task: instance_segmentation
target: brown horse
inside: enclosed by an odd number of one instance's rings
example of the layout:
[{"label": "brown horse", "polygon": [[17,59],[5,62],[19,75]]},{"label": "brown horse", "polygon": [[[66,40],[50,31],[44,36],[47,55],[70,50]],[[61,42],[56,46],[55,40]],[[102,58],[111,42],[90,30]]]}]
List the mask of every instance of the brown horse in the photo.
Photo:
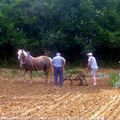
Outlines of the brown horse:
[{"label": "brown horse", "polygon": [[17,53],[18,55],[18,59],[20,62],[20,66],[24,68],[24,72],[23,76],[25,76],[26,72],[30,71],[28,72],[30,72],[30,77],[32,80],[32,71],[36,71],[43,70],[45,74],[46,78],[46,84],[48,81],[48,77],[49,73],[53,72],[52,71],[52,67],[51,58],[47,56],[32,57],[29,53],[30,52],[26,52],[22,49],[19,49]]}]

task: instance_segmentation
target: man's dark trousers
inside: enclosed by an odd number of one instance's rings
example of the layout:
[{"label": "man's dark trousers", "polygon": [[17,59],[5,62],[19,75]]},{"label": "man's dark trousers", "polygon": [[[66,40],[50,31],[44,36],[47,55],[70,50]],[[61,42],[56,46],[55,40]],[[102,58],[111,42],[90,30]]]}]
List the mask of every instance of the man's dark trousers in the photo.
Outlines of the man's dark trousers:
[{"label": "man's dark trousers", "polygon": [[60,86],[63,86],[63,67],[54,67],[54,83],[57,87],[58,83],[58,79],[59,77]]}]

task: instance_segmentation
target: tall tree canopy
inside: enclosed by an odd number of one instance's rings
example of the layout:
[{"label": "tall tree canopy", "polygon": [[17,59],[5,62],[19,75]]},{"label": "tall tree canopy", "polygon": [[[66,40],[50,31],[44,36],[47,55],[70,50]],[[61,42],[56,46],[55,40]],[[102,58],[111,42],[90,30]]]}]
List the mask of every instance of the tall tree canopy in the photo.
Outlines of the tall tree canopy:
[{"label": "tall tree canopy", "polygon": [[15,60],[16,52],[17,48],[23,48],[32,51],[32,54],[35,56],[42,54],[46,49],[50,51],[52,58],[56,51],[60,51],[69,61],[74,61],[82,57],[89,51],[93,52],[94,54],[98,55],[99,58],[103,59],[107,59],[118,60],[120,55],[119,48],[120,50],[120,0],[1,0],[0,3],[0,60],[2,61],[7,60],[11,62]]}]

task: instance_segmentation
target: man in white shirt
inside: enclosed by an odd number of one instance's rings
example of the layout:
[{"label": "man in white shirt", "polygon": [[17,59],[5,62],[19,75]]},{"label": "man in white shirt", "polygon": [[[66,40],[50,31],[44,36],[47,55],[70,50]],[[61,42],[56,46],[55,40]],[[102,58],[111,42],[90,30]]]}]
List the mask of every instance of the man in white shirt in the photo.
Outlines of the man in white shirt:
[{"label": "man in white shirt", "polygon": [[60,86],[63,86],[63,72],[66,61],[61,55],[60,53],[56,53],[56,56],[51,60],[53,61],[51,61],[54,67],[54,82],[57,87],[58,81],[58,76],[59,78]]},{"label": "man in white shirt", "polygon": [[96,73],[98,69],[97,61],[96,60],[92,53],[89,53],[87,54],[88,58],[88,66],[87,70],[90,66],[91,70],[91,71],[93,79],[93,85],[96,85]]}]

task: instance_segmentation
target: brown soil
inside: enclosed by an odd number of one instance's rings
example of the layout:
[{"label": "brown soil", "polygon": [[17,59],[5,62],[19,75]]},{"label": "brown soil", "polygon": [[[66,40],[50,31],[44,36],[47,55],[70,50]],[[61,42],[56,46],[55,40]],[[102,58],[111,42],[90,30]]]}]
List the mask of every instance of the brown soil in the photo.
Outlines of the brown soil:
[{"label": "brown soil", "polygon": [[[53,81],[49,84],[45,84],[45,80],[42,76],[38,77],[38,76],[33,78],[33,82],[31,85],[28,81],[26,82],[24,81],[21,74],[22,74],[20,70],[14,71],[16,70],[10,69],[0,69],[0,120],[54,120],[120,120],[120,89],[115,89],[108,85],[109,78],[102,78],[97,80],[97,86],[93,86],[91,78],[87,78],[87,80],[89,84],[88,86],[79,86],[79,85],[78,81],[74,81],[72,86],[71,86],[69,81],[65,81],[63,86],[61,89],[58,85],[58,87],[55,87]],[[104,70],[98,71],[104,73],[116,72],[116,70]],[[25,80],[29,80],[29,75],[28,77],[27,75]],[[53,80],[53,77],[49,78]]]}]

